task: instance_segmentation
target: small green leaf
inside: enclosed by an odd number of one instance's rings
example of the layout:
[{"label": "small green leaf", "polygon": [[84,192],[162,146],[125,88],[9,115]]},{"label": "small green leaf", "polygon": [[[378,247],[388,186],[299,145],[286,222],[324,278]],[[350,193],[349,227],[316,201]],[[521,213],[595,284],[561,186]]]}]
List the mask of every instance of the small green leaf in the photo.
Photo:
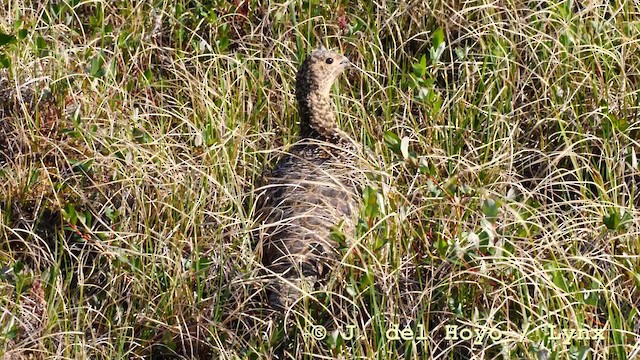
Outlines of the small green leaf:
[{"label": "small green leaf", "polygon": [[0,68],[9,68],[11,64],[11,62],[10,58],[3,54],[0,54]]},{"label": "small green leaf", "polygon": [[14,22],[13,27],[14,30],[16,31],[20,29],[24,23],[24,21],[20,19],[18,19],[18,20]]},{"label": "small green leaf", "polygon": [[36,43],[37,51],[38,56],[42,57],[47,55],[47,44],[44,38],[40,36],[39,35],[36,39]]},{"label": "small green leaf", "polygon": [[224,36],[218,40],[218,47],[221,52],[226,50],[228,48],[230,41],[229,43],[229,38],[226,36]]},{"label": "small green leaf", "polygon": [[64,219],[74,225],[77,223],[77,219],[78,219],[76,211],[74,205],[70,203],[68,203],[62,211]]},{"label": "small green leaf", "polygon": [[626,210],[623,215],[615,209],[611,209],[608,214],[603,215],[603,224],[610,230],[619,230],[625,228],[633,219],[630,213]]},{"label": "small green leaf", "polygon": [[363,190],[363,197],[365,205],[364,211],[365,219],[372,219],[376,218],[379,214],[378,195],[377,191],[372,188],[368,186]]},{"label": "small green leaf", "polygon": [[114,210],[109,206],[108,205],[105,209],[105,216],[112,222],[113,222],[116,216],[116,214]]},{"label": "small green leaf", "polygon": [[14,264],[13,268],[13,272],[14,274],[18,274],[22,271],[24,267],[24,263],[20,262],[22,261],[18,261]]},{"label": "small green leaf", "polygon": [[98,55],[92,58],[90,68],[88,69],[88,73],[93,77],[98,78],[103,76],[106,72],[104,68],[103,67],[104,61],[101,55]]},{"label": "small green leaf", "polygon": [[377,237],[374,246],[374,251],[377,252],[381,250],[389,241],[389,238]]},{"label": "small green leaf", "polygon": [[0,32],[0,47],[11,43],[15,43],[16,39],[15,36],[10,35]]},{"label": "small green leaf", "polygon": [[173,338],[169,332],[165,332],[165,333],[163,336],[163,345],[165,346],[169,349],[173,350],[177,349],[177,345]]},{"label": "small green leaf", "polygon": [[437,114],[440,110],[442,106],[443,102],[443,100],[439,97],[433,101],[432,104],[432,110],[433,114]]},{"label": "small green leaf", "polygon": [[[429,193],[434,196],[440,196],[442,192],[440,188],[430,179],[428,179],[426,183]],[[422,166],[421,169],[422,171]]]},{"label": "small green leaf", "polygon": [[85,214],[81,212],[77,212],[76,215],[78,220],[80,220],[80,223],[86,225],[87,223],[87,219]]},{"label": "small green leaf", "polygon": [[436,47],[432,47],[430,50],[430,57],[432,61],[433,64],[437,63],[444,52],[446,44],[443,42]]},{"label": "small green leaf", "polygon": [[611,123],[615,129],[622,133],[626,133],[626,132],[630,125],[627,119],[618,117],[613,114],[609,114],[608,117],[611,122]]},{"label": "small green leaf", "polygon": [[146,132],[140,129],[134,127],[133,132],[133,136],[135,140],[139,143],[149,143],[153,141],[153,138]]},{"label": "small green leaf", "polygon": [[458,177],[455,176],[448,179],[442,184],[442,188],[445,189],[448,194],[456,194],[458,190],[459,186],[458,187],[459,184]]},{"label": "small green leaf", "polygon": [[90,15],[89,20],[90,27],[95,30],[98,30],[102,25],[102,21],[100,16],[99,15],[95,16],[94,15]]},{"label": "small green leaf", "polygon": [[553,266],[554,269],[552,273],[552,279],[554,284],[566,292],[570,292],[570,287],[567,280],[565,276],[561,271],[557,270],[557,267]]},{"label": "small green leaf", "polygon": [[608,213],[610,214],[605,214],[603,217],[603,222],[607,227],[610,230],[615,230],[617,229],[620,222],[620,217],[618,213],[614,210]]},{"label": "small green leaf", "polygon": [[437,251],[438,249],[438,254],[442,256],[446,256],[447,251],[449,247],[449,245],[445,239],[444,237],[439,237],[436,243]]},{"label": "small green leaf", "polygon": [[40,170],[38,169],[34,169],[30,171],[30,175],[29,179],[28,186],[32,186],[36,184],[38,181],[40,173]]},{"label": "small green leaf", "polygon": [[28,31],[25,29],[20,29],[17,34],[17,39],[20,40],[21,40],[27,37],[28,35]]},{"label": "small green leaf", "polygon": [[409,158],[409,143],[410,139],[406,136],[401,139],[400,149],[403,159],[405,159],[405,160]]},{"label": "small green leaf", "polygon": [[8,340],[12,340],[16,338],[18,334],[18,327],[14,325],[6,333],[5,338]]},{"label": "small green leaf", "polygon": [[78,160],[72,159],[70,162],[72,166],[72,170],[75,172],[83,173],[84,174],[88,174],[91,172],[91,168],[93,163],[93,160],[80,161]]},{"label": "small green leaf", "polygon": [[428,99],[429,91],[429,89],[425,87],[420,87],[416,96],[417,99],[421,101],[425,101],[425,103]]},{"label": "small green leaf", "polygon": [[[415,63],[413,64],[412,65],[412,69],[414,76],[420,78],[424,75],[424,71],[420,65],[421,64]],[[418,81],[417,78],[416,81]]]},{"label": "small green leaf", "polygon": [[486,199],[483,204],[483,212],[489,219],[493,219],[497,217],[499,210],[499,206],[494,199]]},{"label": "small green leaf", "polygon": [[146,69],[143,74],[144,77],[148,82],[152,82],[153,80],[153,74],[151,70],[152,69]]},{"label": "small green leaf", "polygon": [[393,152],[397,154],[400,154],[400,150],[401,140],[398,135],[390,131],[386,131],[384,135],[384,138],[388,148]]},{"label": "small green leaf", "polygon": [[438,28],[433,32],[432,39],[432,44],[434,48],[438,48],[440,45],[444,43],[444,32],[442,28]]},{"label": "small green leaf", "polygon": [[484,252],[488,252],[488,248],[490,240],[489,234],[485,229],[478,234],[478,239],[479,249]]},{"label": "small green leaf", "polygon": [[337,225],[333,227],[332,226],[329,236],[329,238],[337,243],[339,249],[343,249],[346,248],[346,236],[342,230],[342,223],[341,223]]},{"label": "small green leaf", "polygon": [[427,55],[423,54],[418,63],[416,63],[412,64],[413,73],[417,78],[421,78],[425,75],[427,71],[427,67],[426,56]]}]

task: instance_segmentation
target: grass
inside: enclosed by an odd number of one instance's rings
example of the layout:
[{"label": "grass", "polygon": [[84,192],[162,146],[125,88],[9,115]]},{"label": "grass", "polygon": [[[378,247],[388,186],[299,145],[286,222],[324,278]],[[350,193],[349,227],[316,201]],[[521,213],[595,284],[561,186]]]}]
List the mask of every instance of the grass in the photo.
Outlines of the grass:
[{"label": "grass", "polygon": [[[37,2],[21,0],[0,3],[0,294],[0,353],[3,358],[136,358],[140,357],[263,358],[379,358],[633,359],[640,355],[640,273],[639,152],[640,6],[637,2],[519,1],[328,3],[297,0],[285,3],[180,1],[172,2],[93,1]],[[345,53],[357,67],[341,78],[335,92],[341,127],[365,147],[368,177],[357,234],[348,234],[341,265],[333,273],[327,289],[304,299],[284,321],[260,311],[262,279],[258,245],[252,240],[254,187],[260,176],[296,138],[295,71],[306,53],[321,43]],[[313,325],[325,325],[330,334],[323,340],[312,339]],[[347,340],[349,325],[356,326],[359,339]]]}]

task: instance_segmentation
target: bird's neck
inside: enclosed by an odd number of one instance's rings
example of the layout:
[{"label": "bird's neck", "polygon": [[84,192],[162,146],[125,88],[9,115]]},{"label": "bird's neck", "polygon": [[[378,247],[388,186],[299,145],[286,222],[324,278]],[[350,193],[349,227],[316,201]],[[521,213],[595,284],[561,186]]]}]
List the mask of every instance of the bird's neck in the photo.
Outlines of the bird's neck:
[{"label": "bird's neck", "polygon": [[300,123],[301,129],[300,136],[303,138],[310,138],[328,141],[335,142],[340,138],[341,133],[337,125],[333,102],[328,94],[324,94],[319,91],[312,91],[298,97],[298,106],[300,118]]}]

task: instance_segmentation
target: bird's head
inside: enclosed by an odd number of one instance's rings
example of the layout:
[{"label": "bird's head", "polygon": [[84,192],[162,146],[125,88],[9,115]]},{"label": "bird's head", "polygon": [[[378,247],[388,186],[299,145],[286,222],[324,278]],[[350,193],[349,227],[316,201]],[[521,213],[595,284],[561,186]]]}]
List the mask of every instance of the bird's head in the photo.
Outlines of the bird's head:
[{"label": "bird's head", "polygon": [[336,79],[351,63],[345,56],[334,51],[328,50],[321,46],[319,49],[313,51],[306,59],[303,63],[297,75],[297,86],[299,91],[307,92],[317,92],[322,95],[329,95],[330,89],[333,83]]}]

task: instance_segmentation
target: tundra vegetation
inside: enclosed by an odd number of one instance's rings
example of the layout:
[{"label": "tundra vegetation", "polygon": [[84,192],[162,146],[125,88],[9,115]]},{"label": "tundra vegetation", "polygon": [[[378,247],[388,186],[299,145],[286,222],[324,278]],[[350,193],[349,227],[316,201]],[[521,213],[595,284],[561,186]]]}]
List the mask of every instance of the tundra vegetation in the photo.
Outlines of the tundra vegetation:
[{"label": "tundra vegetation", "polygon": [[[4,0],[0,2],[0,356],[10,359],[49,357],[107,359],[147,357],[266,358],[276,354],[298,358],[379,358],[631,359],[640,356],[640,206],[638,155],[640,151],[640,4],[636,1],[388,1],[366,2],[294,0],[283,3],[255,1],[54,1]],[[296,138],[295,72],[307,53],[321,44],[347,55],[354,65],[333,87],[340,127],[365,148],[370,166],[354,238],[340,247],[341,259],[325,292],[309,295],[283,320],[260,313],[263,284],[259,248],[252,237],[256,182]],[[320,341],[311,335],[312,325],[324,325],[329,333]],[[335,310],[327,294],[339,294],[345,311]],[[359,338],[349,340],[348,330],[356,328]],[[347,238],[336,228],[335,241]]]}]

